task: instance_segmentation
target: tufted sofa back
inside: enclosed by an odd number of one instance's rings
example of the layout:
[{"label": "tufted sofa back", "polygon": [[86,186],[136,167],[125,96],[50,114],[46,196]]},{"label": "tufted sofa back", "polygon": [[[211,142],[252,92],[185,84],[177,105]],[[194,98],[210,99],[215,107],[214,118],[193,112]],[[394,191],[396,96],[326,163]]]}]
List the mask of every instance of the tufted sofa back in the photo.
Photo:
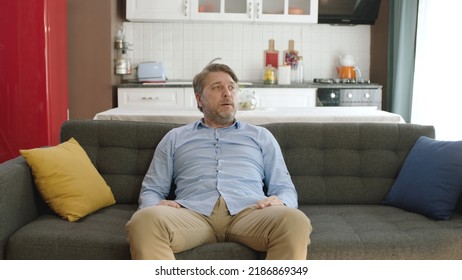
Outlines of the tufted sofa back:
[{"label": "tufted sofa back", "polygon": [[141,183],[151,162],[155,148],[165,134],[170,130],[178,125],[171,124],[140,122],[106,121],[86,120],[72,120],[63,124],[61,131],[61,141],[66,141],[72,137],[74,137],[84,149],[95,166],[111,188],[117,203],[128,204],[137,204]]},{"label": "tufted sofa back", "polygon": [[421,136],[426,136],[434,138],[434,128],[430,126],[424,126],[409,124],[383,123],[292,123],[287,125],[279,124],[271,124],[265,125],[273,134],[280,144],[288,168],[298,192],[300,204],[379,204],[392,186],[407,155],[416,140]]},{"label": "tufted sofa back", "polygon": [[[298,191],[300,204],[378,204],[391,187],[407,154],[419,136],[434,137],[434,127],[409,124],[369,123],[276,123],[265,125],[273,134],[279,142],[290,173]],[[111,188],[118,203],[136,205],[142,181],[151,161],[155,148],[167,131],[180,125],[149,122],[136,122],[92,120],[71,120],[62,125],[61,142],[74,137],[86,151],[93,163]]]}]

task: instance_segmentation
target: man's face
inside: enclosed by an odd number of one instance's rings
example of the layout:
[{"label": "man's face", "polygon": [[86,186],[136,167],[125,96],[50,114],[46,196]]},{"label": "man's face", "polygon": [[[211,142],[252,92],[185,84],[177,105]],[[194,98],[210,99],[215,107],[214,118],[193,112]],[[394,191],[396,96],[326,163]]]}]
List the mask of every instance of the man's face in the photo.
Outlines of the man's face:
[{"label": "man's face", "polygon": [[238,85],[233,80],[230,75],[224,72],[212,72],[207,75],[205,86],[202,94],[196,93],[196,99],[199,105],[203,109],[205,124],[211,127],[223,127],[231,125],[234,121],[234,119],[237,109],[237,97]]}]

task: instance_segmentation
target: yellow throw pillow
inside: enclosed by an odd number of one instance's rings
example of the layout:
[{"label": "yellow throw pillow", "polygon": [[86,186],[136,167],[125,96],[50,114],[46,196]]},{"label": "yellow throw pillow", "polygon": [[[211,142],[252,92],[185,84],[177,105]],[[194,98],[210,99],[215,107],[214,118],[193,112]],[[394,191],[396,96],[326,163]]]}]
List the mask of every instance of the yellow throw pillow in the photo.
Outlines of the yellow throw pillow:
[{"label": "yellow throw pillow", "polygon": [[75,139],[71,138],[70,140],[53,147],[31,149],[29,150],[20,150],[21,155],[25,158],[32,171],[38,190],[42,197],[49,206],[54,211],[64,219],[72,222],[78,220],[83,217],[100,209],[114,204],[115,200],[111,190],[102,177],[91,162],[87,154]]}]

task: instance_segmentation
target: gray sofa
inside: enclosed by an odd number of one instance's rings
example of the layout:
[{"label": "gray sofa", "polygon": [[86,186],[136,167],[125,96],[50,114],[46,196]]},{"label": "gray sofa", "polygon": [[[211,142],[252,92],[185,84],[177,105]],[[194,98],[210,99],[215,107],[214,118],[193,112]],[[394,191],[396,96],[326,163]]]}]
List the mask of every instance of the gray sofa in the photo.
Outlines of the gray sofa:
[{"label": "gray sofa", "polygon": [[[436,221],[421,215],[382,204],[382,200],[391,188],[408,153],[419,136],[434,137],[434,127],[408,124],[352,123],[291,123],[264,125],[272,132],[279,142],[299,195],[299,207],[311,220],[313,227],[308,258],[313,259],[462,259],[462,205],[458,204],[456,211],[448,221]],[[41,199],[36,190],[30,169],[21,156],[0,165],[0,258],[7,259],[130,259],[130,254],[124,226],[137,208],[137,201],[141,182],[151,160],[156,145],[167,131],[176,126],[171,124],[111,121],[78,120],[65,123],[62,128],[61,137],[62,142],[73,136],[83,147],[112,190],[117,203],[94,213],[76,222],[67,222],[55,215]],[[177,259],[259,259],[265,257],[265,252],[257,252],[236,243],[217,243],[199,247],[176,255]]]}]

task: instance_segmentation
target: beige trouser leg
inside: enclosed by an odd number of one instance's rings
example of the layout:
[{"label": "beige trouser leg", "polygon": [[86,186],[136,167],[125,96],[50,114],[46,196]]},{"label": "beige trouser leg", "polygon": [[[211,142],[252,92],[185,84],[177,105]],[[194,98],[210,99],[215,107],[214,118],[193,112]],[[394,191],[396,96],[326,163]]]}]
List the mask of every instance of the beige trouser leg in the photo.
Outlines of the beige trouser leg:
[{"label": "beige trouser leg", "polygon": [[175,260],[174,253],[179,252],[193,248],[203,244],[217,242],[215,234],[211,226],[203,216],[193,211],[183,208],[179,209],[167,206],[152,206],[140,210],[136,212],[126,226],[132,259],[159,260]]},{"label": "beige trouser leg", "polygon": [[240,243],[258,251],[267,251],[266,259],[275,260],[305,260],[307,257],[307,248],[310,242],[310,234],[312,230],[310,221],[304,213],[297,209],[280,206],[273,206],[262,209],[258,209],[255,207],[248,208],[234,216],[233,222],[228,230],[227,241],[232,241]]},{"label": "beige trouser leg", "polygon": [[275,206],[259,209],[252,207],[246,209],[234,216],[229,215],[225,202],[221,197],[217,202],[211,216],[207,217],[190,210],[183,208],[179,209],[166,206],[155,206],[142,209],[136,212],[126,226],[131,252],[133,259],[174,259],[174,253],[184,251],[208,243],[213,243],[219,241],[232,241],[240,243],[258,251],[267,251],[267,259],[307,259],[307,247],[310,241],[311,225],[309,220],[304,213],[298,210],[282,206]]}]

